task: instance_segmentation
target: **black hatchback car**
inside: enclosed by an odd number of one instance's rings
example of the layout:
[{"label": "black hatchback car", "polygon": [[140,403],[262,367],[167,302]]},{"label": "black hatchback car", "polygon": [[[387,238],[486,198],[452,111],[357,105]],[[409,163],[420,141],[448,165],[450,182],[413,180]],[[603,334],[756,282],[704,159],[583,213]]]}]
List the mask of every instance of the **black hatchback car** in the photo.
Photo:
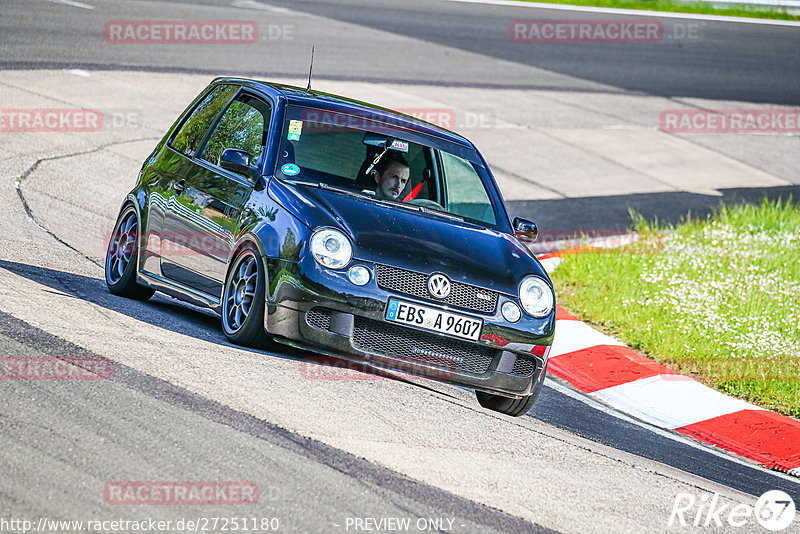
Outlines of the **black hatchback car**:
[{"label": "black hatchback car", "polygon": [[499,191],[484,158],[466,138],[411,117],[350,99],[294,87],[243,79],[217,78],[186,109],[144,163],[136,186],[124,201],[107,250],[105,277],[111,293],[146,300],[157,290],[177,298],[214,309],[221,315],[224,332],[233,343],[255,346],[278,342],[328,355],[427,376],[474,389],[482,406],[515,416],[528,412],[542,387],[555,328],[554,294],[551,281],[525,244],[537,238],[536,224],[522,219],[510,221]]}]

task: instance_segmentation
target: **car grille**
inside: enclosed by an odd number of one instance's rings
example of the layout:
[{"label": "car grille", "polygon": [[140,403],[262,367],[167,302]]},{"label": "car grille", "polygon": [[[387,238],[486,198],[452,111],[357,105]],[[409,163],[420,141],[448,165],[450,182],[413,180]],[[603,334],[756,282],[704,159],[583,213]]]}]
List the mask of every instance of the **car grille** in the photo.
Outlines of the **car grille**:
[{"label": "car grille", "polygon": [[419,362],[453,371],[474,374],[481,374],[487,371],[492,360],[497,351],[448,338],[356,316],[353,337],[353,346],[362,351],[385,355],[406,360]]},{"label": "car grille", "polygon": [[518,356],[513,366],[511,374],[517,376],[524,377],[528,377],[532,376],[536,369],[536,363],[534,360],[521,357]]},{"label": "car grille", "polygon": [[[383,322],[355,316],[352,343],[355,348],[360,351],[389,357],[447,370],[451,372],[480,375],[487,371],[493,359],[499,351],[495,349],[475,345],[457,340]],[[330,324],[331,310],[316,307],[306,312],[306,321],[310,326],[328,331]]]},{"label": "car grille", "polygon": [[330,310],[316,307],[307,311],[306,316],[306,321],[311,326],[323,330],[329,330],[331,318]]},{"label": "car grille", "polygon": [[[465,309],[485,313],[494,313],[499,295],[492,291],[455,281],[451,281],[451,293],[444,299],[434,299],[427,290],[428,275],[394,267],[378,264],[376,272],[377,283],[380,288],[448,304]],[[479,294],[485,298],[479,298]]]}]

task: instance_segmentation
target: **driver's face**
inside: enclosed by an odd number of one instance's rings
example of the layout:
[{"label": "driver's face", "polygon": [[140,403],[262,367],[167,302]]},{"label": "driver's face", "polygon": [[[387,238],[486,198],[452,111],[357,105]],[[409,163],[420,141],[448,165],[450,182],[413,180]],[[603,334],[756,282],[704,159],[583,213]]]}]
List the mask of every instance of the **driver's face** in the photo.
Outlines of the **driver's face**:
[{"label": "driver's face", "polygon": [[376,176],[375,179],[377,184],[376,195],[380,198],[393,200],[397,199],[405,187],[409,179],[410,171],[408,167],[398,162],[392,162],[383,173]]}]

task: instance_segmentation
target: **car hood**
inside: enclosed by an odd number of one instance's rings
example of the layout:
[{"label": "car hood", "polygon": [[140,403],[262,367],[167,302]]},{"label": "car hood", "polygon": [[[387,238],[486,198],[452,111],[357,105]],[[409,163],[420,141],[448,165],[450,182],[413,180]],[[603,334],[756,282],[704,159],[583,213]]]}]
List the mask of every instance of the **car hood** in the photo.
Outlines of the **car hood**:
[{"label": "car hood", "polygon": [[452,279],[511,295],[517,295],[519,282],[525,275],[536,274],[549,281],[542,267],[526,247],[513,236],[499,231],[430,214],[425,214],[371,200],[307,186],[292,187],[273,178],[270,184],[270,194],[311,228],[330,226],[341,229],[352,238],[354,245],[354,257],[365,261],[385,264],[425,273],[442,272]]}]

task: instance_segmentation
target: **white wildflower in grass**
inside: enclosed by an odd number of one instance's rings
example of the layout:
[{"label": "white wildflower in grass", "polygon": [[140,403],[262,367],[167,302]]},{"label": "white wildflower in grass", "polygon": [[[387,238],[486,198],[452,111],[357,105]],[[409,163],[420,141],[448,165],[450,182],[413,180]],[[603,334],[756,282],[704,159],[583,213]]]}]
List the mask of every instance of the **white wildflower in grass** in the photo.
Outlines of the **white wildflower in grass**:
[{"label": "white wildflower in grass", "polygon": [[640,239],[632,245],[610,250],[590,251],[567,257],[553,274],[559,302],[591,322],[604,325],[623,340],[657,360],[692,375],[721,390],[796,417],[800,416],[800,212],[790,201],[720,208],[710,220],[685,224],[672,229],[654,228],[640,223]]}]

